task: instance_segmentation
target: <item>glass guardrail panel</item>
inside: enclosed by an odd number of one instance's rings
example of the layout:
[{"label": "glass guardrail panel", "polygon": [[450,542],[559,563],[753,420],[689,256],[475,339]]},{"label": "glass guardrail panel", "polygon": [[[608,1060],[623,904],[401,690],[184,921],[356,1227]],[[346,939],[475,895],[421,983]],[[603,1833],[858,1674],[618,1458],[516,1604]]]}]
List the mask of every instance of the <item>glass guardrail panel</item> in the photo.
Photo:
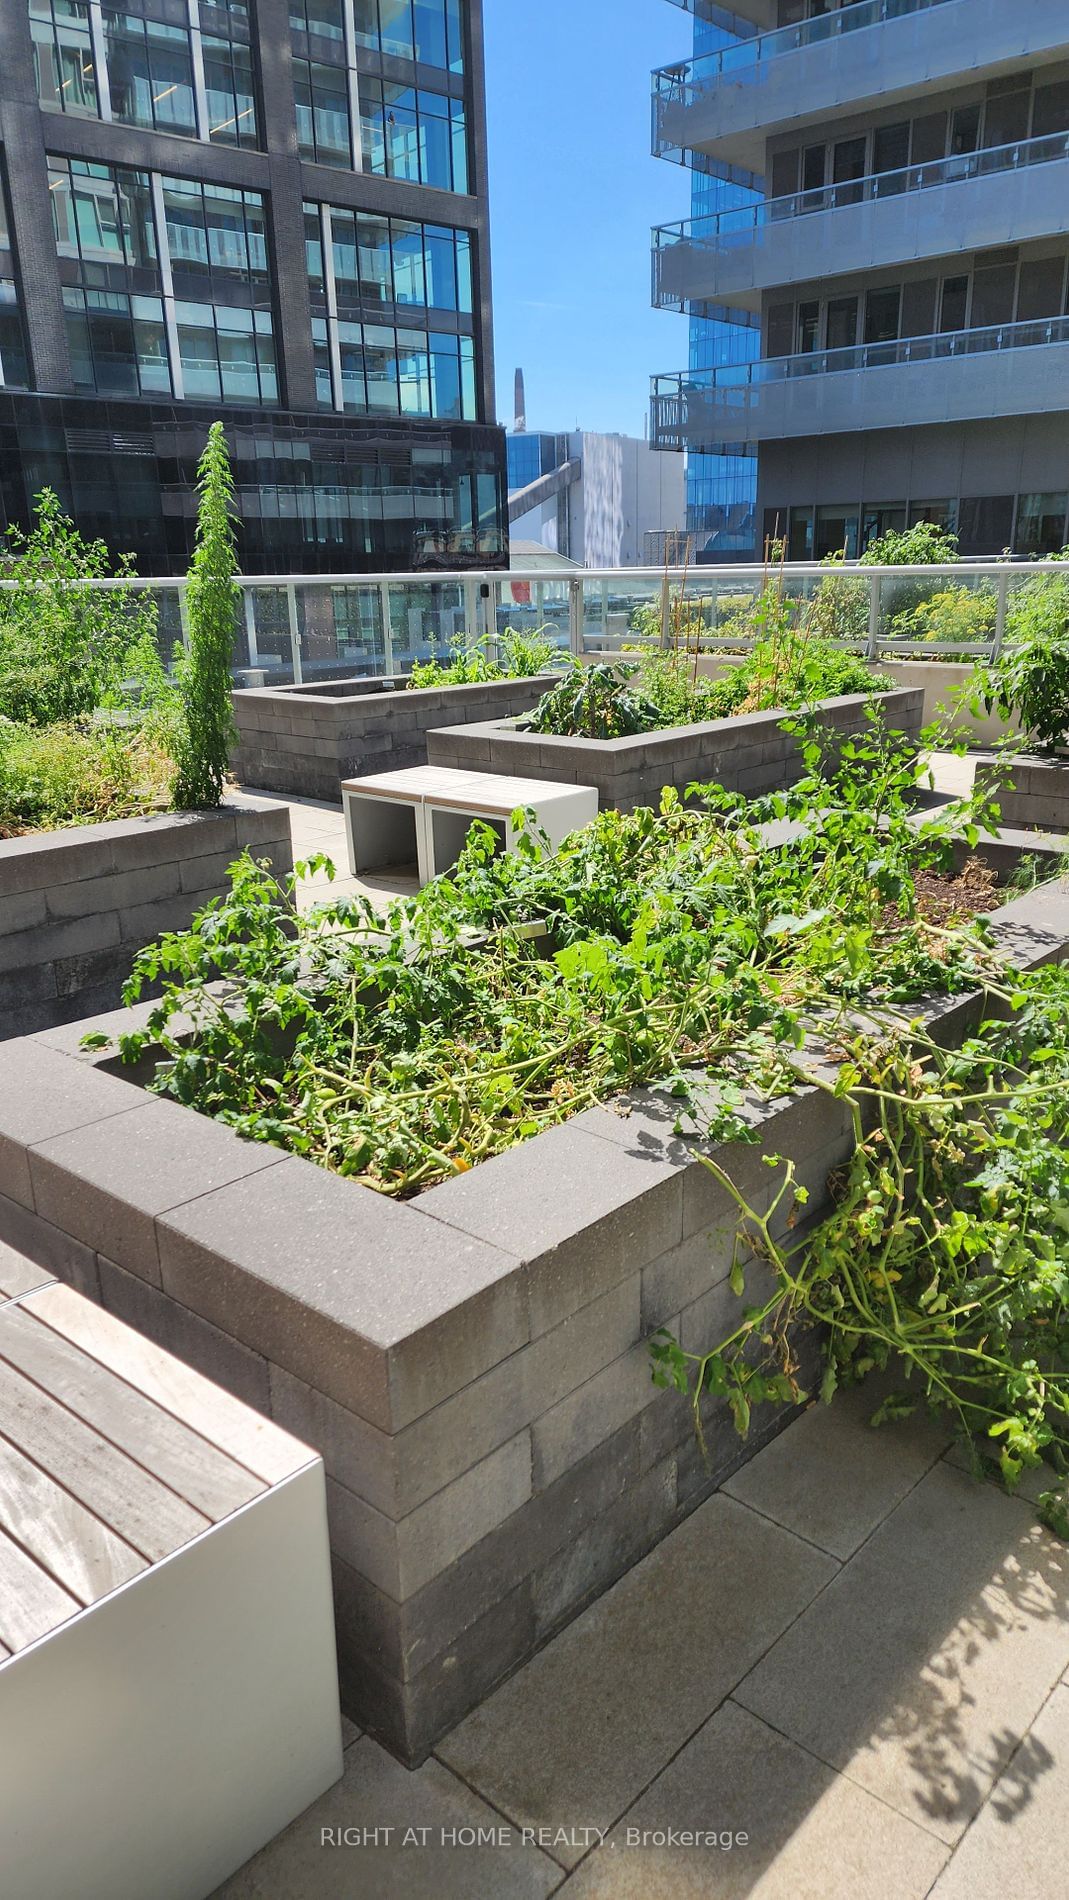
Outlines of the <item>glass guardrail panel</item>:
[{"label": "glass guardrail panel", "polygon": [[154,588],[149,592],[156,611],[156,638],[162,661],[167,672],[173,674],[177,651],[182,643],[182,620],[180,594],[177,588]]},{"label": "glass guardrail panel", "polygon": [[545,640],[559,652],[570,650],[570,583],[567,579],[507,578],[497,581],[494,587],[494,621],[498,643],[498,659],[502,657],[501,643],[505,636],[514,634],[525,640]]},{"label": "glass guardrail panel", "polygon": [[259,676],[246,683],[269,686],[291,683],[294,678],[294,662],[286,588],[275,586],[253,586],[243,589],[243,596],[252,604],[245,609],[247,623],[251,614],[253,639],[250,643],[249,662],[250,672]]},{"label": "glass guardrail panel", "polygon": [[387,670],[381,594],[376,584],[344,586],[327,581],[296,586],[295,595],[300,645],[302,678],[308,682],[381,677]]},{"label": "glass guardrail panel", "polygon": [[391,654],[388,664],[384,661],[382,670],[400,673],[409,671],[415,660],[437,659],[446,665],[455,651],[474,644],[479,635],[473,618],[470,624],[463,583],[418,580],[388,583],[389,617]]}]

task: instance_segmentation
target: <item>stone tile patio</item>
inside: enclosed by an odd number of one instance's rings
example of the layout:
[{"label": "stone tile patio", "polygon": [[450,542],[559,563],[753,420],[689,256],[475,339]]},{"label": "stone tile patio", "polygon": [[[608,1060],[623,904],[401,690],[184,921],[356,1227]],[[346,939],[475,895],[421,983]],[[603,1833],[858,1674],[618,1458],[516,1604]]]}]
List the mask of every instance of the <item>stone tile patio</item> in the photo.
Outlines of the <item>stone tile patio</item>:
[{"label": "stone tile patio", "polygon": [[408,1775],[368,1736],[350,1740],[344,1779],[220,1890],[219,1900],[418,1900],[421,1895],[493,1900],[560,1893],[576,1900],[973,1900],[1064,1900],[1069,1852],[1069,1551],[1037,1525],[1031,1505],[972,1479],[928,1422],[871,1431],[872,1394],[849,1393],[804,1415],[447,1737],[423,1769]]}]

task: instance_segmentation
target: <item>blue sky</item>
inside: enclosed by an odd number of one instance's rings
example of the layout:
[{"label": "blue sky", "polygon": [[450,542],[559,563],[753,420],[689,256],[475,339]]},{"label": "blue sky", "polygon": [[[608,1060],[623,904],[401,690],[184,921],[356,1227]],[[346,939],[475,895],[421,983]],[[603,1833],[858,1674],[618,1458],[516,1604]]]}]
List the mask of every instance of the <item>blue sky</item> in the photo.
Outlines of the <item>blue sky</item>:
[{"label": "blue sky", "polygon": [[528,427],[562,430],[577,426],[642,435],[650,373],[686,367],[687,337],[685,320],[650,308],[649,226],[688,214],[690,174],[650,155],[650,70],[688,53],[692,18],[666,0],[484,0],[486,45],[498,415],[511,422],[514,370],[525,368]]}]

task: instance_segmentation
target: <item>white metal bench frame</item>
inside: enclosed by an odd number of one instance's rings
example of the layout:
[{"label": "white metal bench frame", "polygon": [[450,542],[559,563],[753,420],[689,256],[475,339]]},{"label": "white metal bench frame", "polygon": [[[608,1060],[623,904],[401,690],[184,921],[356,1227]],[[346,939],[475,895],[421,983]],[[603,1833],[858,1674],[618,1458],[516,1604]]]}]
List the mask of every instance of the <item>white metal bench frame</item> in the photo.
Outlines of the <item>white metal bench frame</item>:
[{"label": "white metal bench frame", "polygon": [[572,831],[590,822],[598,813],[598,793],[593,787],[428,766],[343,781],[342,792],[350,870],[354,878],[415,861],[421,885],[446,872],[455,863],[472,824],[481,819],[497,830],[505,851],[515,847],[514,813],[520,808],[532,808],[536,821],[555,847]]},{"label": "white metal bench frame", "polygon": [[[0,1863],[4,1900],[202,1900],[341,1776],[342,1757],[322,1460],[265,1419],[67,1287],[0,1246],[0,1635]],[[173,1456],[164,1482],[154,1470],[151,1428],[143,1445],[124,1451],[118,1441],[137,1407],[159,1419],[160,1442],[180,1446],[196,1437],[210,1472],[233,1467],[254,1495],[181,1542],[161,1531],[163,1555],[146,1553],[153,1496],[194,1520],[196,1456],[185,1493]],[[107,1398],[111,1379],[127,1424],[112,1438],[86,1415]],[[54,1391],[41,1369],[50,1356],[58,1370]],[[110,1513],[99,1488],[113,1481]],[[124,1495],[122,1473],[137,1485]]]}]

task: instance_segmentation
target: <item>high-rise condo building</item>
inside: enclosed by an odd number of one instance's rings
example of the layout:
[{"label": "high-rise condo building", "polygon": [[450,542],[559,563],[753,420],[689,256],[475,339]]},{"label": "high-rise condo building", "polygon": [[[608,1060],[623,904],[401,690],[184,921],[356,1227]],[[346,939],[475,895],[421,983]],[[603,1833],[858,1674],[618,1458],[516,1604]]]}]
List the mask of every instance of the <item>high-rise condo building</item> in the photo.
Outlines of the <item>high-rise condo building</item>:
[{"label": "high-rise condo building", "polygon": [[[732,13],[708,0],[676,0],[695,13],[704,31],[693,59],[654,75],[655,150],[695,168],[695,216],[655,235],[655,301],[701,321],[720,320],[704,360],[693,350],[690,370],[653,380],[652,441],[689,451],[699,469],[757,455],[756,553],[766,537],[784,536],[794,559],[858,553],[881,531],[927,518],[955,528],[963,555],[1047,553],[1069,538],[1069,6],[1059,0],[732,0]],[[759,326],[757,360],[724,346],[728,318]]]},{"label": "high-rise condo building", "polygon": [[35,492],[52,485],[83,529],[135,554],[143,573],[170,573],[185,566],[193,530],[190,485],[210,420],[224,419],[235,465],[245,571],[267,573],[498,566],[508,559],[504,437],[494,420],[481,0],[121,0],[2,0],[0,17],[0,514],[25,522]]}]

